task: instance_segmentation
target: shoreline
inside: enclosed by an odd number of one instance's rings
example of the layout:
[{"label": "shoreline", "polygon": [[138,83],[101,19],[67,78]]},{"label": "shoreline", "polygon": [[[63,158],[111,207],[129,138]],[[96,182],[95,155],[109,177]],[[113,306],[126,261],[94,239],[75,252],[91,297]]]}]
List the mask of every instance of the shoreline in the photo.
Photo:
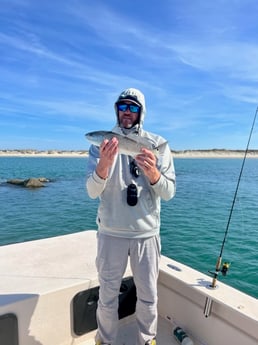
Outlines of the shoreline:
[{"label": "shoreline", "polygon": [[[174,158],[239,158],[243,159],[245,155],[245,150],[239,150],[217,149],[210,149],[204,150],[200,149],[202,150],[191,150],[171,151]],[[249,149],[247,153],[247,158],[258,158],[258,150]]]},{"label": "shoreline", "polygon": [[[65,158],[77,158],[88,157],[88,150],[70,150],[72,151],[64,150],[41,150],[43,151],[35,150],[0,150],[0,157],[51,157],[58,158],[56,157]],[[208,149],[206,150],[171,150],[171,154],[172,154],[174,158],[244,158],[245,150],[237,150],[215,149]],[[249,149],[247,154],[247,158],[258,158],[258,150],[253,150]]]},{"label": "shoreline", "polygon": [[0,150],[0,157],[45,157],[43,158],[50,157],[55,157],[53,158],[60,157],[69,158],[84,157],[88,157],[88,151],[86,150],[76,151],[70,150],[72,151],[64,150],[13,150]]}]

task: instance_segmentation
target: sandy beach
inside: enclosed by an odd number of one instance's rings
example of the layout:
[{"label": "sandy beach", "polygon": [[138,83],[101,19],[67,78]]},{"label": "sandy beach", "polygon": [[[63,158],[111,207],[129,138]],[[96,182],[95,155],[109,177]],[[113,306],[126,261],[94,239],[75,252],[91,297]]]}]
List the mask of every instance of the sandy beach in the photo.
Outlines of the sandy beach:
[{"label": "sandy beach", "polygon": [[0,157],[55,157],[53,158],[60,157],[65,157],[70,158],[68,157],[74,158],[79,157],[87,157],[88,155],[88,151],[84,150],[80,151],[72,151],[74,150],[69,151],[49,150],[41,150],[43,151],[35,150],[0,150]]},{"label": "sandy beach", "polygon": [[[16,149],[18,150],[0,150],[0,157],[61,157],[67,157],[74,158],[79,157],[79,158],[88,156],[88,151],[84,150],[78,151],[80,150],[72,151],[74,150],[69,151],[49,150],[42,151],[36,150],[22,150]],[[176,151],[172,150],[171,152],[174,158],[243,158],[245,154],[245,150],[237,150],[215,149],[210,150],[182,150]],[[258,158],[258,150],[249,150],[247,154],[247,158]]]},{"label": "sandy beach", "polygon": [[[178,158],[244,158],[245,154],[245,150],[235,150],[217,149],[213,149],[211,150],[188,150],[176,151],[172,151],[173,157]],[[247,158],[258,158],[258,150],[249,150],[247,153]]]}]

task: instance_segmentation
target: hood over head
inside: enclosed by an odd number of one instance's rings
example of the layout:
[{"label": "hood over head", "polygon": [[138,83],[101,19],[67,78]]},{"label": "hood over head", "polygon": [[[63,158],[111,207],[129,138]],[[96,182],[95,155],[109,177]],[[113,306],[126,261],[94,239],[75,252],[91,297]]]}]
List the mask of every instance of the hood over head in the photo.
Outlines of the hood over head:
[{"label": "hood over head", "polygon": [[117,126],[119,126],[118,112],[117,105],[119,103],[123,101],[129,101],[135,104],[140,106],[140,110],[138,123],[132,128],[134,131],[138,132],[140,128],[142,128],[146,112],[145,99],[144,95],[143,94],[140,90],[133,88],[129,88],[125,90],[118,96],[117,102],[116,100],[114,107],[116,107],[115,108],[117,119]]}]

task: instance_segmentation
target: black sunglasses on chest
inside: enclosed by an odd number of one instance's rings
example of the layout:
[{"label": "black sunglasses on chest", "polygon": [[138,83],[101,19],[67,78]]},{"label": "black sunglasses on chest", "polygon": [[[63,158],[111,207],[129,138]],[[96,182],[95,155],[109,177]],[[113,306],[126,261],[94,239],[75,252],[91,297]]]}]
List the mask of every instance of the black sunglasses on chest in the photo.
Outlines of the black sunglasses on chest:
[{"label": "black sunglasses on chest", "polygon": [[[137,204],[138,200],[138,190],[136,184],[132,183],[128,186],[127,191],[127,204],[130,206],[134,206]],[[140,171],[134,160],[130,162],[130,173],[136,178],[138,178],[140,174]]]}]

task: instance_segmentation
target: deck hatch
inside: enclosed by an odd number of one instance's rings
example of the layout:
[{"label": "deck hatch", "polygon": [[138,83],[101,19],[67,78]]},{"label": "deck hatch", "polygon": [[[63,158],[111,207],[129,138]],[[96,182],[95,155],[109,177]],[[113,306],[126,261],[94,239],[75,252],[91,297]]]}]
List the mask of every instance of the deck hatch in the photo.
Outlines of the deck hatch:
[{"label": "deck hatch", "polygon": [[[99,286],[86,290],[80,292],[75,295],[72,302],[73,310],[73,330],[76,335],[82,335],[87,333],[97,328],[96,314],[97,304],[99,296]],[[120,288],[119,301],[119,311],[118,309],[119,320],[134,313],[136,304],[136,290],[134,282],[132,277],[127,277],[122,280],[122,283]]]},{"label": "deck hatch", "polygon": [[18,345],[18,323],[16,315],[11,313],[7,313],[9,314],[0,315],[0,344],[7,345]]}]

